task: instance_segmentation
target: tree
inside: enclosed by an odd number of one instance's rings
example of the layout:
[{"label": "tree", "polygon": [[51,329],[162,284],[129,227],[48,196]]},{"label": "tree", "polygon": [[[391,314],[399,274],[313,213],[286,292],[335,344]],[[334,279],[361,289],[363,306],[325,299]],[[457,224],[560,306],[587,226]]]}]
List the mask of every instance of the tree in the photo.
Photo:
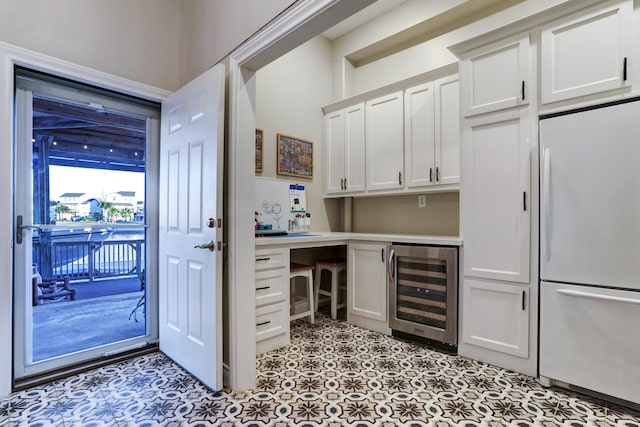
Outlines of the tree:
[{"label": "tree", "polygon": [[120,215],[123,219],[128,220],[133,216],[133,212],[131,208],[125,207],[120,210]]},{"label": "tree", "polygon": [[106,219],[110,218],[109,217],[108,213],[113,207],[113,203],[105,200],[98,200],[97,204],[98,204],[99,209],[100,207],[102,211],[102,217]]},{"label": "tree", "polygon": [[119,209],[116,208],[112,206],[107,211],[107,218],[113,223],[120,213]]},{"label": "tree", "polygon": [[57,215],[57,219],[62,219],[64,215],[64,214],[68,214],[71,210],[68,206],[60,204],[57,204],[55,207],[55,211]]}]

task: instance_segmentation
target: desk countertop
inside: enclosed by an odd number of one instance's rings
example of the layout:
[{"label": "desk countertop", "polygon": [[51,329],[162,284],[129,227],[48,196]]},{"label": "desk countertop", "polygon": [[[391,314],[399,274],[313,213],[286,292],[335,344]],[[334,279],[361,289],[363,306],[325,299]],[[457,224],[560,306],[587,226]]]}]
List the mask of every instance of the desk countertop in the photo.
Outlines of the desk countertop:
[{"label": "desk countertop", "polygon": [[351,241],[366,241],[408,243],[430,245],[462,246],[462,239],[457,236],[437,236],[415,235],[378,234],[368,233],[330,232],[311,232],[307,234],[300,234],[284,236],[262,237],[257,237],[255,240],[256,247],[266,247],[277,246],[294,248],[317,247],[325,246],[344,245]]}]

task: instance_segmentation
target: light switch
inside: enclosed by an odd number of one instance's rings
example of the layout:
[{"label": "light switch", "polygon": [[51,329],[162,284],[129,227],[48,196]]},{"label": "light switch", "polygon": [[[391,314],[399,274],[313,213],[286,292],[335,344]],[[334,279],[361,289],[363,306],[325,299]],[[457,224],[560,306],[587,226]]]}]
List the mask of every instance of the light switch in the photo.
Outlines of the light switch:
[{"label": "light switch", "polygon": [[426,195],[419,195],[418,198],[418,207],[421,208],[425,208],[426,206]]}]

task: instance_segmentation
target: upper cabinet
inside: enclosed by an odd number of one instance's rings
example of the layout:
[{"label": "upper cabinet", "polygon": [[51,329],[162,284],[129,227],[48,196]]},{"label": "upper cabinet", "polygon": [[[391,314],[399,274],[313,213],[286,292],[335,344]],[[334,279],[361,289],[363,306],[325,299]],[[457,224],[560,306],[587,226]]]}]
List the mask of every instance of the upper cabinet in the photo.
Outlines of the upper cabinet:
[{"label": "upper cabinet", "polygon": [[403,117],[403,92],[399,91],[366,102],[366,174],[367,190],[374,190],[401,189],[403,185],[404,162],[403,153],[404,134]]},{"label": "upper cabinet", "polygon": [[458,74],[440,79],[435,81],[435,154],[436,184],[460,184],[460,99]]},{"label": "upper cabinet", "polygon": [[437,191],[458,191],[460,182],[460,89],[456,63],[434,71],[325,107],[325,159],[326,181],[325,193],[328,197],[411,193]]},{"label": "upper cabinet", "polygon": [[462,60],[460,64],[462,74],[466,79],[462,102],[463,115],[466,117],[511,108],[529,103],[528,91],[529,79],[529,35],[519,39],[491,44],[479,51],[472,57]]},{"label": "upper cabinet", "polygon": [[404,96],[405,110],[405,154],[406,188],[412,188],[426,187],[443,184],[459,184],[460,166],[459,152],[460,136],[459,83],[457,74],[407,89]]},{"label": "upper cabinet", "polygon": [[365,167],[364,163],[365,155],[365,113],[364,102],[356,105],[325,115],[325,136],[326,161],[325,165],[326,187],[326,194],[350,193],[365,192]]},{"label": "upper cabinet", "polygon": [[622,88],[631,86],[630,59],[633,43],[633,0],[627,0],[602,9],[554,24],[541,30],[541,102],[545,104]]}]

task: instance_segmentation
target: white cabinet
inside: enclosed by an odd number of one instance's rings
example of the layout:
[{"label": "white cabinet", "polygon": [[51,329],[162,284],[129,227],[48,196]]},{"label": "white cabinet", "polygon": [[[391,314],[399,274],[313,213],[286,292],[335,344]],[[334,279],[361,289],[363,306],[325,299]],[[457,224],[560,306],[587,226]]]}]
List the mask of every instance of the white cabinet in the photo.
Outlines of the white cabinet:
[{"label": "white cabinet", "polygon": [[633,28],[633,0],[626,0],[600,10],[562,21],[542,30],[541,35],[541,89],[542,103],[549,103],[630,86],[630,57],[632,50],[634,33]]},{"label": "white cabinet", "polygon": [[459,150],[460,139],[459,83],[457,74],[411,88],[406,90],[404,96],[405,109],[404,113],[405,123],[405,184],[407,189],[445,184],[458,184],[460,179],[460,154]]},{"label": "white cabinet", "polygon": [[501,110],[528,104],[529,98],[529,39],[528,35],[517,39],[492,44],[479,51],[474,52],[474,55],[461,61],[461,73],[465,80],[462,98],[462,108],[464,117]]},{"label": "white cabinet", "polygon": [[537,310],[530,310],[529,301],[537,301],[537,292],[532,297],[531,274],[530,268],[533,242],[531,238],[531,184],[532,180],[531,155],[535,145],[531,120],[536,103],[529,100],[529,93],[534,94],[537,86],[529,68],[529,35],[488,45],[472,52],[461,68],[461,85],[463,109],[466,116],[462,121],[460,203],[461,229],[464,238],[463,275],[461,290],[461,304],[459,354],[534,376],[537,368],[536,349],[534,340]]},{"label": "white cabinet", "polygon": [[463,186],[461,192],[461,206],[462,226],[465,244],[464,275],[469,276],[525,283],[529,283],[530,215],[530,123],[527,109],[515,109],[498,115],[469,121],[465,127],[465,149],[463,153]]},{"label": "white cabinet", "polygon": [[255,283],[256,289],[255,293],[256,315],[256,349],[259,354],[287,345],[290,339],[289,326],[289,248],[269,248],[256,250],[255,269]]},{"label": "white cabinet", "polygon": [[398,189],[403,188],[403,171],[404,157],[403,153],[404,137],[403,106],[403,91],[398,91],[366,102],[366,187],[367,191]]},{"label": "white cabinet", "polygon": [[348,243],[348,280],[347,303],[347,322],[368,329],[387,334],[391,333],[388,323],[387,260],[387,243],[371,243]]},{"label": "white cabinet", "polygon": [[492,350],[525,358],[529,356],[529,303],[528,286],[477,280],[465,278],[463,282],[463,298],[462,305],[463,309],[462,336],[464,342]]},{"label": "white cabinet", "polygon": [[364,102],[351,107],[331,113],[325,116],[325,137],[326,154],[325,171],[326,181],[325,190],[327,194],[365,192],[365,123]]}]

